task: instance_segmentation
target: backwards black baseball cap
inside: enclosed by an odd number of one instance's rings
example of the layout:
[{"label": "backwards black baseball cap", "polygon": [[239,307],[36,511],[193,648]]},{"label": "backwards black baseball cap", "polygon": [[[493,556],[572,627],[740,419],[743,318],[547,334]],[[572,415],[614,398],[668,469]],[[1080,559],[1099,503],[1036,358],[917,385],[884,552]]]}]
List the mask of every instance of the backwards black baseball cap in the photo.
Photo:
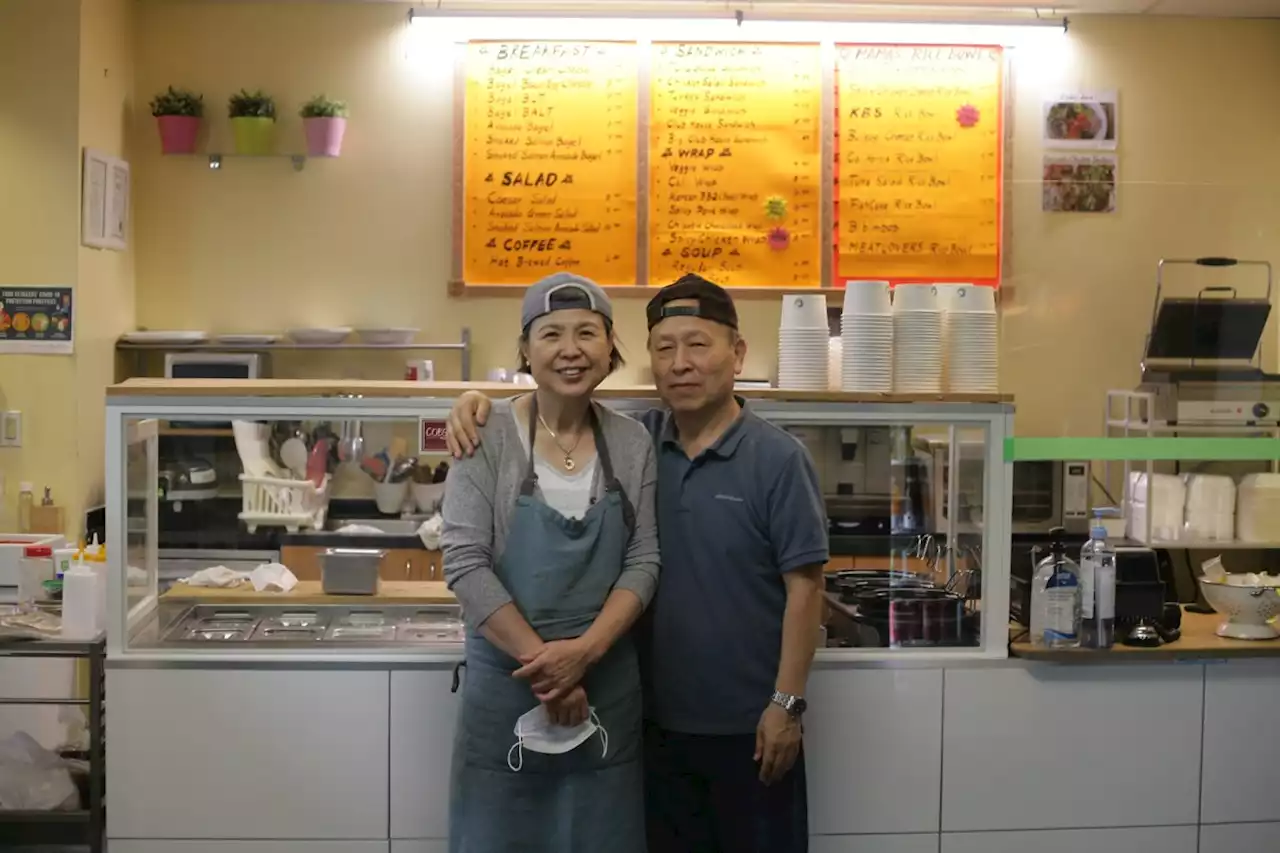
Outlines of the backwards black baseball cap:
[{"label": "backwards black baseball cap", "polygon": [[[698,275],[690,273],[685,275],[675,282],[662,288],[649,302],[646,311],[648,327],[650,331],[665,318],[677,316],[694,316],[720,323],[736,330],[738,326],[738,315],[732,298],[724,288]],[[678,301],[694,301],[694,305],[670,305]]]}]

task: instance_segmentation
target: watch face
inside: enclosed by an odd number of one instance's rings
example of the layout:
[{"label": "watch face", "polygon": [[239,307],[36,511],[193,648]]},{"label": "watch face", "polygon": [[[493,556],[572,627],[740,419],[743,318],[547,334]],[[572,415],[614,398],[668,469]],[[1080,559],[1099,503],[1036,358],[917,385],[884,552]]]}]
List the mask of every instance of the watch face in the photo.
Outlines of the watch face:
[{"label": "watch face", "polygon": [[807,701],[802,697],[796,697],[790,712],[799,716],[807,711]]}]

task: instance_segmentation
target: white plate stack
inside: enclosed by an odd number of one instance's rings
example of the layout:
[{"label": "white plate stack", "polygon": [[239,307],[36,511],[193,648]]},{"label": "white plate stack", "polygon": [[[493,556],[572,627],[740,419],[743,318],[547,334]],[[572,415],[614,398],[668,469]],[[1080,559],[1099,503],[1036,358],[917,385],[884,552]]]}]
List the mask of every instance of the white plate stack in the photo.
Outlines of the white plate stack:
[{"label": "white plate stack", "polygon": [[892,375],[894,326],[889,283],[882,281],[846,281],[842,316],[841,389],[847,392],[890,393],[893,389]]},{"label": "white plate stack", "polygon": [[898,393],[936,394],[942,392],[943,334],[943,311],[939,304],[937,287],[930,284],[900,284],[893,291],[893,390]]},{"label": "white plate stack", "polygon": [[947,305],[945,326],[947,377],[947,390],[952,393],[993,394],[998,392],[999,380],[998,345],[998,316],[996,312],[993,288],[984,286],[960,285],[946,287]]},{"label": "white plate stack", "polygon": [[782,388],[825,391],[828,387],[829,330],[826,309],[826,296],[821,294],[791,294],[783,297],[779,335],[777,387]]}]

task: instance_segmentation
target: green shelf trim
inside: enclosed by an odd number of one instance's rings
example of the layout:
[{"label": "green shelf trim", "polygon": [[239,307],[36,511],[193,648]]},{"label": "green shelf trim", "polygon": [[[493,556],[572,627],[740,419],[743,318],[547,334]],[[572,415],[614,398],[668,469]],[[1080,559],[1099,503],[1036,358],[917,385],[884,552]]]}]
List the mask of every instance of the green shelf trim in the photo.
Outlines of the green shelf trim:
[{"label": "green shelf trim", "polygon": [[1075,461],[1254,461],[1280,459],[1280,439],[1265,438],[1213,437],[1132,437],[1088,438],[1013,437],[1005,439],[1005,462],[1054,460]]}]

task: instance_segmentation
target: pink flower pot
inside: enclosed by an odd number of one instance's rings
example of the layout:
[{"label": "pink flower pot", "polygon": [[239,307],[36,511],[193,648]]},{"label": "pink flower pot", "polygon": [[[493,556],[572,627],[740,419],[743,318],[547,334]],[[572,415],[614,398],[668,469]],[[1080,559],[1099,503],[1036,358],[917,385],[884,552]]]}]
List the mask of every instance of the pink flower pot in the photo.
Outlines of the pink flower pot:
[{"label": "pink flower pot", "polygon": [[306,140],[307,155],[311,157],[339,157],[346,126],[346,119],[339,117],[316,117],[304,119],[304,128]]},{"label": "pink flower pot", "polygon": [[189,116],[164,115],[156,117],[160,135],[163,154],[190,154],[195,152],[200,127],[201,118]]}]

